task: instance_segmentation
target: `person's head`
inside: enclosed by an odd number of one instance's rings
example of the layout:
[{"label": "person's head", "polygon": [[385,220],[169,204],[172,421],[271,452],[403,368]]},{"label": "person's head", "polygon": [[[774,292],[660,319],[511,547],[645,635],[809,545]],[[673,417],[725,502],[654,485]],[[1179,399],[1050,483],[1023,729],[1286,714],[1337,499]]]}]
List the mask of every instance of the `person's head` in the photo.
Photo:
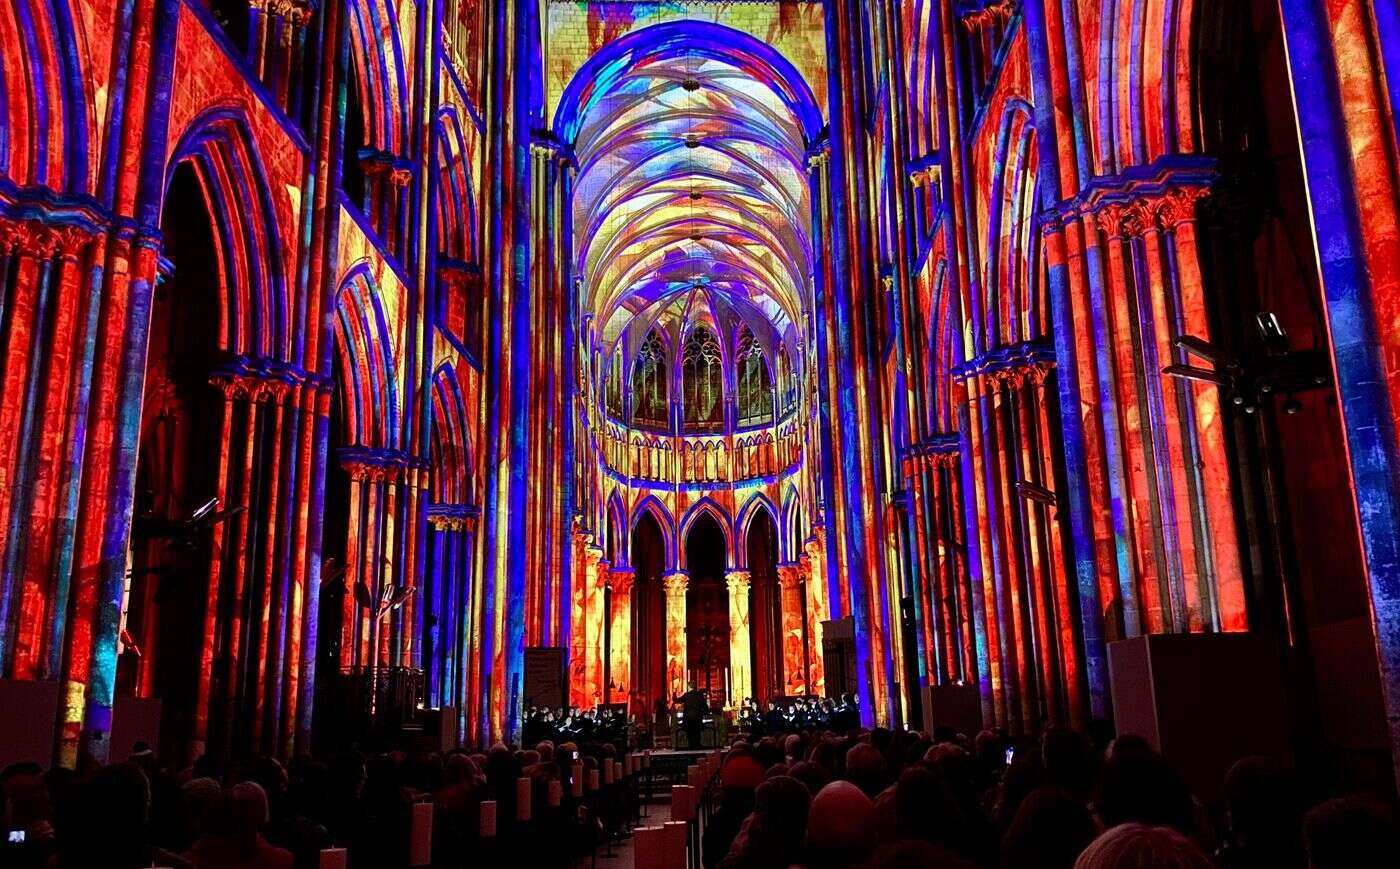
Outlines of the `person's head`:
[{"label": "person's head", "polygon": [[798,846],[803,842],[806,834],[811,802],[810,792],[802,783],[788,776],[774,776],[763,782],[755,791],[754,814],[762,817],[765,828],[778,832]]},{"label": "person's head", "polygon": [[784,740],[784,752],[786,756],[801,761],[802,737],[796,734],[788,734]]},{"label": "person's head", "polygon": [[873,805],[871,801],[856,785],[846,781],[835,781],[825,786],[811,802],[807,829],[808,865],[814,867],[831,867],[863,864],[869,857],[874,845]]},{"label": "person's head", "polygon": [[1262,847],[1274,850],[1283,847],[1295,848],[1299,840],[1301,817],[1301,808],[1293,777],[1263,757],[1246,757],[1236,762],[1226,774],[1224,785],[1225,806],[1230,835],[1236,845],[1243,847]]},{"label": "person's head", "polygon": [[1310,869],[1368,869],[1372,867],[1393,866],[1396,853],[1400,853],[1400,842],[1393,814],[1385,807],[1361,797],[1344,797],[1325,802],[1308,811],[1303,821],[1303,831]]},{"label": "person's head", "polygon": [[1077,857],[1095,838],[1097,829],[1092,817],[1082,801],[1065,791],[1047,787],[1033,791],[1023,800],[1002,839],[1001,849],[1003,869],[1072,869]]},{"label": "person's head", "polygon": [[1188,835],[1194,827],[1194,811],[1190,795],[1184,783],[1174,770],[1155,752],[1137,749],[1123,750],[1115,744],[1115,749],[1103,768],[1093,806],[1105,827],[1134,822],[1149,825],[1169,826]]},{"label": "person's head", "polygon": [[268,797],[262,787],[254,782],[242,782],[230,788],[227,797],[231,817],[236,835],[245,841],[253,839],[266,827],[269,819]]},{"label": "person's head", "polygon": [[939,773],[924,766],[915,766],[904,771],[894,789],[895,799],[895,833],[899,838],[920,839],[948,847],[959,847],[964,837],[966,820],[960,807]]},{"label": "person's head", "polygon": [[[135,764],[125,762],[113,764],[98,770],[89,781],[87,795],[90,801],[90,807],[116,832],[124,836],[139,837],[143,834],[148,820],[151,795],[149,782],[144,772]],[[90,817],[89,821],[97,820]]]},{"label": "person's head", "polygon": [[1041,755],[1047,785],[1065,790],[1087,798],[1091,789],[1094,770],[1094,755],[1092,746],[1086,737],[1076,731],[1065,728],[1054,727],[1046,730],[1040,740]]},{"label": "person's head", "polygon": [[871,800],[887,786],[887,765],[883,754],[873,746],[867,743],[857,743],[847,751],[845,765],[847,778],[861,789]]},{"label": "person's head", "polygon": [[1111,828],[1093,841],[1080,855],[1074,863],[1074,869],[1211,869],[1212,863],[1194,842],[1179,832],[1168,827],[1134,823],[1128,823]]},{"label": "person's head", "polygon": [[185,814],[185,820],[187,837],[192,844],[210,831],[211,822],[223,799],[222,789],[216,780],[209,778],[195,778],[181,785],[181,793]]},{"label": "person's head", "polygon": [[286,770],[275,758],[264,756],[255,759],[251,762],[244,778],[261,786],[271,806],[278,811],[288,787],[289,781]]},{"label": "person's head", "polygon": [[762,737],[754,748],[754,757],[766,768],[784,760],[784,752],[773,737]]},{"label": "person's head", "polygon": [[764,767],[752,757],[745,754],[731,754],[726,760],[721,770],[721,787],[727,793],[734,791],[743,791],[751,795],[764,779]]},{"label": "person's head", "polygon": [[811,794],[816,794],[831,781],[831,776],[825,768],[816,763],[809,761],[802,761],[792,765],[787,775],[803,784]]}]

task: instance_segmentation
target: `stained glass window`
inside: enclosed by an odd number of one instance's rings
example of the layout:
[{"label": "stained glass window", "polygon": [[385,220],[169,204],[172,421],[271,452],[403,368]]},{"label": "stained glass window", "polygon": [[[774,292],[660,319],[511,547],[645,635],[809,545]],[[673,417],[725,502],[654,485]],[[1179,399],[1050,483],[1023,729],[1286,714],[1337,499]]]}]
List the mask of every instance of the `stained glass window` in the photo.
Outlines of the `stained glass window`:
[{"label": "stained glass window", "polygon": [[659,334],[654,329],[649,332],[638,353],[634,363],[631,380],[631,399],[634,425],[661,428],[668,427],[668,391],[670,370],[667,360],[666,348]]},{"label": "stained glass window", "polygon": [[684,346],[682,358],[682,373],[684,416],[687,430],[717,430],[723,426],[723,384],[722,355],[717,335],[705,325],[697,325],[692,330]]},{"label": "stained glass window", "polygon": [[738,424],[742,426],[753,426],[763,424],[771,424],[773,403],[772,380],[762,348],[747,325],[742,330],[739,337],[736,355],[736,376]]}]

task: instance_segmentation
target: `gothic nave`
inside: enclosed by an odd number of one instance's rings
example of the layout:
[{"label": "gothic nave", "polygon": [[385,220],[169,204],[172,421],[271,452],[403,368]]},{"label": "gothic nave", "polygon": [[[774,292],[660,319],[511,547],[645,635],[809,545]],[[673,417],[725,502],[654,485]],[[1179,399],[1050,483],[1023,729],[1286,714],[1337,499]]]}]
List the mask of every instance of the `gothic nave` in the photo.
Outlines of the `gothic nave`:
[{"label": "gothic nave", "polygon": [[438,750],[521,743],[533,709],[613,710],[670,745],[669,710],[693,688],[732,732],[748,707],[830,697],[868,728],[1034,737],[1050,728],[1142,734],[1170,760],[1191,728],[1243,726],[1318,791],[1394,790],[1400,734],[1400,17],[1390,0],[20,0],[0,5],[0,707],[0,761],[72,767],[123,760],[139,740],[173,763],[292,756],[431,734]]}]

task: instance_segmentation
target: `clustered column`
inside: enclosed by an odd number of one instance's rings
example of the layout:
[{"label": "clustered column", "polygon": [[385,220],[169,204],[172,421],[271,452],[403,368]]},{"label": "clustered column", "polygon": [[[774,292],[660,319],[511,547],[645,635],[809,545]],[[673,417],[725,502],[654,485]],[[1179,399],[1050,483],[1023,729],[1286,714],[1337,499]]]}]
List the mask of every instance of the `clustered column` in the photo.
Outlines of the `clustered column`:
[{"label": "clustered column", "polygon": [[784,564],[777,567],[777,577],[780,590],[781,644],[783,659],[783,675],[786,693],[791,696],[799,696],[806,693],[807,678],[802,607],[803,582],[800,568],[794,564]]},{"label": "clustered column", "polygon": [[824,526],[814,522],[813,535],[804,545],[805,554],[798,561],[807,595],[807,632],[811,652],[808,664],[808,685],[810,694],[821,696],[825,694],[823,646],[823,622],[827,619],[826,552]]},{"label": "clustered column", "polygon": [[678,696],[687,690],[688,649],[687,644],[687,599],[688,575],[682,571],[674,571],[663,575],[663,586],[665,595],[666,667],[668,690],[672,697]]},{"label": "clustered column", "polygon": [[753,696],[752,683],[752,652],[750,620],[751,573],[746,570],[728,570],[726,574],[726,585],[728,590],[730,639],[729,648],[730,692],[729,701],[732,706]]},{"label": "clustered column", "polygon": [[630,689],[631,662],[631,599],[636,576],[636,569],[629,567],[616,567],[609,571],[608,586],[610,590],[609,637],[609,674],[608,703],[628,703]]}]

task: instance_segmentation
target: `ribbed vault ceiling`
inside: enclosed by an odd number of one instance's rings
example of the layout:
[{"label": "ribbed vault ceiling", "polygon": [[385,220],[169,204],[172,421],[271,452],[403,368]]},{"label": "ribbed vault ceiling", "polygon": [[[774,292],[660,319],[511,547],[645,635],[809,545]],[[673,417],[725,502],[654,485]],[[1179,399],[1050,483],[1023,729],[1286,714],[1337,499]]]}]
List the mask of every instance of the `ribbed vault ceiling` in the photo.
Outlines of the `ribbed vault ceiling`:
[{"label": "ribbed vault ceiling", "polygon": [[795,351],[811,267],[809,191],[804,161],[807,150],[800,121],[772,88],[738,66],[712,57],[681,55],[652,60],[628,70],[589,107],[574,145],[579,167],[574,200],[575,250],[602,340],[609,351],[620,338],[630,355],[653,324],[678,341],[690,322],[712,321],[723,336],[746,323],[771,353],[782,339]]}]

